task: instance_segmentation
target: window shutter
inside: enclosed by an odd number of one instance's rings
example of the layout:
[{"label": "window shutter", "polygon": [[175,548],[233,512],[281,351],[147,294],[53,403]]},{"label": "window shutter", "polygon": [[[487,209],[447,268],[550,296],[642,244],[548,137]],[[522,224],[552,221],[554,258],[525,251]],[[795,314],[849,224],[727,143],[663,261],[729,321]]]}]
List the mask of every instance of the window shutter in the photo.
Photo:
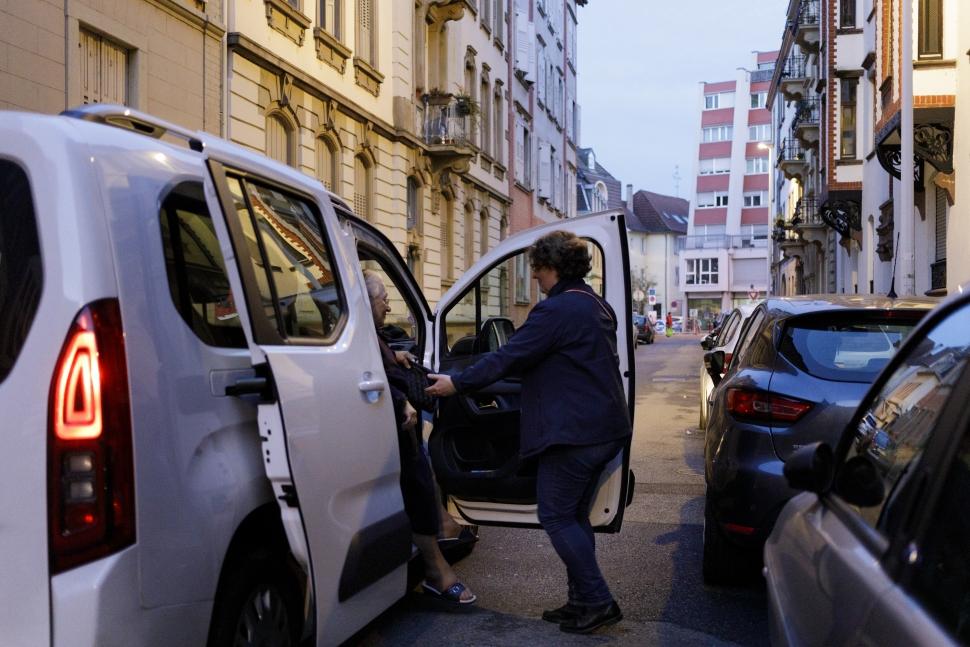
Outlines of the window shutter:
[{"label": "window shutter", "polygon": [[581,106],[577,102],[574,106],[574,117],[575,121],[574,130],[574,142],[578,147],[580,143],[581,125]]},{"label": "window shutter", "polygon": [[538,48],[538,75],[536,92],[537,90],[537,99],[545,104],[546,90],[546,75],[545,52],[545,48]]},{"label": "window shutter", "polygon": [[524,73],[527,80],[534,80],[534,71],[535,49],[535,37],[534,24],[529,21],[527,14],[521,13],[516,13],[515,20],[515,66],[516,70]]},{"label": "window shutter", "polygon": [[524,126],[520,119],[516,119],[515,130],[515,176],[517,181],[524,185],[525,183],[525,153],[524,130]]},{"label": "window shutter", "polygon": [[539,197],[547,199],[551,197],[551,163],[549,145],[545,142],[540,140],[538,153],[539,157],[539,181],[538,183]]},{"label": "window shutter", "polygon": [[80,33],[80,43],[79,41],[81,73],[80,72],[82,102],[86,104],[101,102],[99,77],[100,57],[100,38],[82,29]]},{"label": "window shutter", "polygon": [[504,40],[504,0],[495,0],[494,19],[494,30],[495,38],[501,42]]},{"label": "window shutter", "polygon": [[358,0],[358,29],[359,41],[357,45],[357,55],[370,64],[374,64],[373,55],[373,17],[372,4],[373,0]]},{"label": "window shutter", "polygon": [[947,256],[947,200],[945,191],[937,186],[935,196],[935,261],[945,260]]}]

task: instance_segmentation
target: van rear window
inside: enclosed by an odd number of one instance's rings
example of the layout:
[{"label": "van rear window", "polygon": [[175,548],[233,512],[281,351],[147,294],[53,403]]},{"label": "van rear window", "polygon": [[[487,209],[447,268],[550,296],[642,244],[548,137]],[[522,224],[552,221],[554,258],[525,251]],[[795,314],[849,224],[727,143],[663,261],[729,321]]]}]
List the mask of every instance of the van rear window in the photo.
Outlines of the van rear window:
[{"label": "van rear window", "polygon": [[844,315],[840,313],[827,313],[824,319],[796,319],[786,327],[778,351],[799,369],[821,379],[848,382],[871,383],[888,362],[923,314],[918,311],[900,316],[896,311],[891,317],[877,318],[868,313],[864,316]]},{"label": "van rear window", "polygon": [[36,219],[28,178],[22,168],[9,160],[0,160],[0,382],[4,381],[14,366],[35,317],[42,289],[42,265]]}]

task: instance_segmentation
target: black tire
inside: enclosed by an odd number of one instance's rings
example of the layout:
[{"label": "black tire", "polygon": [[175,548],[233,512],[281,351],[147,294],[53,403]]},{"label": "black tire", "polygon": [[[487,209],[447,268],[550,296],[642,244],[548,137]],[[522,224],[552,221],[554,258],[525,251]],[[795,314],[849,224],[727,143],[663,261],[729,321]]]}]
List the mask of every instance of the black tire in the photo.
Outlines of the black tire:
[{"label": "black tire", "polygon": [[719,585],[731,585],[740,583],[748,579],[750,575],[752,551],[745,550],[730,543],[723,533],[713,514],[713,508],[708,488],[708,495],[705,501],[703,537],[703,546],[702,569],[703,579],[706,584]]},{"label": "black tire", "polygon": [[302,629],[302,610],[300,584],[286,560],[265,549],[259,549],[248,554],[232,567],[231,571],[222,577],[213,612],[213,620],[208,643],[209,647],[271,646],[276,647],[298,647]]}]

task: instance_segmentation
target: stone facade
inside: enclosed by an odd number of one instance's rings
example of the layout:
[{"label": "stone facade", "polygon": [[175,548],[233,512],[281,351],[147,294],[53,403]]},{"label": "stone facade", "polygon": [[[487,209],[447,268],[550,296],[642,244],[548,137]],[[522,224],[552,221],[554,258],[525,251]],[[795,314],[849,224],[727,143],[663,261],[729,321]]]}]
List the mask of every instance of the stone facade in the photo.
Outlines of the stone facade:
[{"label": "stone facade", "polygon": [[225,56],[221,41],[225,33],[222,3],[202,0],[74,0],[68,1],[32,0],[28,2],[8,2],[0,10],[0,108],[55,113],[83,103],[121,103],[185,126],[224,135],[223,67]]}]

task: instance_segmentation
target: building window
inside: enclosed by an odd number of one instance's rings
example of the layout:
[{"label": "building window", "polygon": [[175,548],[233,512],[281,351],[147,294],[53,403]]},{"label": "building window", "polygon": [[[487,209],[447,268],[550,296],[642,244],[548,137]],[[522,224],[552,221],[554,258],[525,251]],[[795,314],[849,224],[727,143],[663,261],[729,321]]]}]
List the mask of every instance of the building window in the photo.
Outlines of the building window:
[{"label": "building window", "polygon": [[110,103],[127,105],[128,69],[128,51],[116,43],[81,28],[79,48],[81,95],[82,103]]},{"label": "building window", "polygon": [[721,109],[734,107],[734,100],[735,96],[734,92],[723,92],[721,93],[717,93],[705,94],[705,110]]},{"label": "building window", "polygon": [[700,258],[698,259],[687,259],[686,264],[686,274],[685,279],[687,285],[709,285],[718,283],[718,258]]},{"label": "building window", "polygon": [[530,285],[529,281],[530,275],[530,269],[528,263],[527,254],[521,253],[515,257],[514,275],[514,298],[517,303],[530,303]]},{"label": "building window", "polygon": [[375,68],[377,59],[376,52],[377,42],[375,26],[376,18],[374,8],[374,0],[357,0],[357,11],[358,38],[356,55]]},{"label": "building window", "polygon": [[491,105],[488,99],[490,95],[490,89],[487,79],[483,73],[480,89],[480,94],[481,102],[480,107],[481,113],[479,121],[480,121],[482,130],[481,137],[481,146],[483,153],[490,156],[492,142]]},{"label": "building window", "polygon": [[319,5],[319,23],[322,29],[328,32],[336,38],[340,39],[342,35],[341,22],[341,8],[342,0],[320,0]]},{"label": "building window", "polygon": [[372,193],[371,188],[371,169],[360,155],[355,158],[354,193],[354,209],[357,216],[364,219],[369,222],[374,222],[371,200]]},{"label": "building window", "polygon": [[841,91],[840,95],[841,107],[840,158],[845,159],[855,159],[857,154],[856,147],[856,99],[858,78],[846,78],[841,80]]},{"label": "building window", "polygon": [[442,225],[441,244],[442,272],[444,280],[454,280],[454,274],[454,200],[446,197],[444,201],[445,205],[442,215],[444,221]]},{"label": "building window", "polygon": [[759,124],[759,125],[748,126],[748,141],[769,141],[771,138],[771,124]]},{"label": "building window", "polygon": [[725,141],[729,141],[733,136],[733,127],[729,125],[720,125],[718,126],[712,126],[703,128],[702,138],[702,142],[705,143]]},{"label": "building window", "polygon": [[730,158],[711,158],[699,160],[699,174],[703,175],[722,174],[730,172]]},{"label": "building window", "polygon": [[416,180],[412,177],[407,177],[407,184],[406,204],[407,214],[406,227],[408,231],[419,231],[421,219],[420,202],[420,189]]},{"label": "building window", "polygon": [[295,165],[294,144],[293,132],[290,126],[280,115],[280,113],[267,115],[265,125],[265,150],[267,156],[284,164]]},{"label": "building window", "polygon": [[725,207],[728,205],[728,192],[704,192],[697,194],[697,208],[702,208]]},{"label": "building window", "polygon": [[474,264],[474,217],[470,205],[465,208],[463,239],[464,255],[464,269],[467,270]]},{"label": "building window", "polygon": [[765,157],[746,158],[746,174],[763,174],[768,172],[768,159]]},{"label": "building window", "polygon": [[943,54],[942,39],[942,0],[919,0],[918,49],[918,58],[942,58]]},{"label": "building window", "polygon": [[488,251],[489,247],[488,242],[489,242],[488,229],[488,212],[487,209],[482,211],[479,217],[479,257],[484,256]]},{"label": "building window", "polygon": [[502,43],[504,39],[504,9],[503,11],[504,0],[495,0],[494,15],[494,21],[493,34],[495,39],[500,43]]},{"label": "building window", "polygon": [[750,94],[750,108],[755,109],[766,108],[767,92],[754,92]]},{"label": "building window", "polygon": [[765,205],[765,191],[757,191],[755,192],[746,192],[743,196],[743,207],[760,207]]},{"label": "building window", "polygon": [[337,192],[338,185],[337,172],[339,166],[337,160],[338,157],[335,149],[327,140],[319,136],[316,140],[316,163],[317,177],[329,191]]},{"label": "building window", "polygon": [[501,94],[501,87],[496,81],[496,87],[493,99],[493,117],[494,123],[493,134],[494,138],[493,147],[493,156],[495,160],[501,164],[504,164],[504,143],[505,139],[504,135],[503,102]]},{"label": "building window", "polygon": [[841,28],[854,28],[856,25],[856,0],[840,0],[840,13],[839,15]]}]

